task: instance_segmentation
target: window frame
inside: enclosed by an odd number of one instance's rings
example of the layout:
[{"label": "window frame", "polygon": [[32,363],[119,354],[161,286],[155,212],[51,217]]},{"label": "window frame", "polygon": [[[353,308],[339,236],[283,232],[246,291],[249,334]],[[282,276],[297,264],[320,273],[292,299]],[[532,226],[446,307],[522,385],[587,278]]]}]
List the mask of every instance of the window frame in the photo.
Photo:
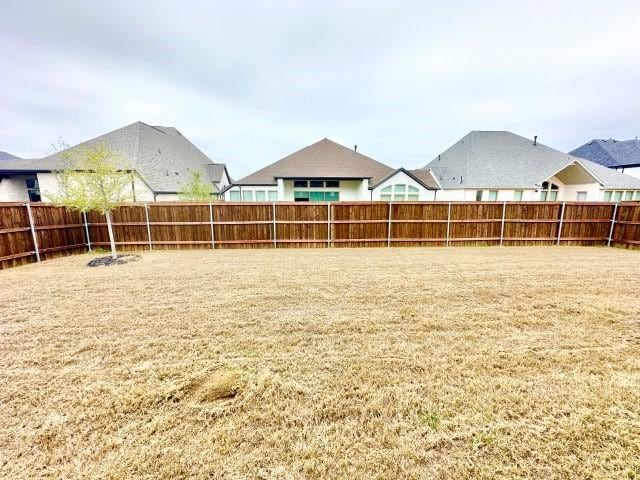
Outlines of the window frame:
[{"label": "window frame", "polygon": [[242,201],[245,202],[253,202],[254,200],[254,191],[252,190],[242,190]]}]

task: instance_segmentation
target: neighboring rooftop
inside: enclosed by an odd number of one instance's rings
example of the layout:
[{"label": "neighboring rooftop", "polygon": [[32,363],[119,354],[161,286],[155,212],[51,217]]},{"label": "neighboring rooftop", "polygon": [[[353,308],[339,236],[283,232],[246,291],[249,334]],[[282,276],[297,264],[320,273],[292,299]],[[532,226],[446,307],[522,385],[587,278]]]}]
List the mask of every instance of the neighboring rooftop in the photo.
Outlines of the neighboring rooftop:
[{"label": "neighboring rooftop", "polygon": [[627,167],[636,167],[640,166],[640,140],[636,137],[635,139],[622,141],[614,139],[594,139],[569,153],[572,155],[580,157],[610,168]]},{"label": "neighboring rooftop", "polygon": [[[224,164],[215,164],[176,129],[172,127],[151,126],[142,122],[136,122],[75,146],[65,151],[98,144],[103,144],[117,155],[141,176],[154,192],[174,193],[181,191],[181,185],[189,181],[193,171],[201,171],[204,176],[214,183],[219,181],[225,169]],[[41,159],[27,160],[8,160],[0,164],[0,170],[35,171],[33,172],[59,170],[66,166],[61,151]]]},{"label": "neighboring rooftop", "polygon": [[0,160],[17,160],[21,158],[7,152],[1,151],[0,152]]},{"label": "neighboring rooftop", "polygon": [[640,188],[640,180],[611,170],[591,161],[556,150],[533,140],[505,131],[472,131],[425,166],[430,169],[443,188],[534,188],[569,165],[578,164],[586,170],[606,188]]},{"label": "neighboring rooftop", "polygon": [[233,183],[241,185],[276,185],[278,178],[288,179],[297,178],[363,179],[368,178],[372,186],[395,170],[394,169],[373,159],[326,138],[293,153]]}]

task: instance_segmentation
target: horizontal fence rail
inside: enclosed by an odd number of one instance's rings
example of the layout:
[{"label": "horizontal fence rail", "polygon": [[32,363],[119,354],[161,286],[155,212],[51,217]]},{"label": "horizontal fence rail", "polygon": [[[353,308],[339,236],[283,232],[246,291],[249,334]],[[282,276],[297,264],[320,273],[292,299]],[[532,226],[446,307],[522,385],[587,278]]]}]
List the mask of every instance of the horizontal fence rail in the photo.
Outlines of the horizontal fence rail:
[{"label": "horizontal fence rail", "polygon": [[[608,245],[629,248],[640,248],[640,202],[606,203],[564,202],[429,202],[243,203],[216,202],[212,203],[163,203],[122,205],[111,213],[116,244],[120,250],[206,248],[210,249],[233,248],[347,247],[485,245]],[[96,212],[83,213],[50,204],[0,203],[0,269],[98,248],[108,249],[110,245],[105,216]]]}]

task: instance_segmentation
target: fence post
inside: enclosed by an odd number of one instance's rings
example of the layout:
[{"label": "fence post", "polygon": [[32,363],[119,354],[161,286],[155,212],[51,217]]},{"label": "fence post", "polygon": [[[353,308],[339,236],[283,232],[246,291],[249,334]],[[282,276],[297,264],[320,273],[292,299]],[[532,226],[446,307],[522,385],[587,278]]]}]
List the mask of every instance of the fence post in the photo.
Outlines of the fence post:
[{"label": "fence post", "polygon": [[329,248],[331,244],[331,205],[330,201],[327,205],[327,248]]},{"label": "fence post", "polygon": [[505,225],[506,205],[506,201],[503,201],[502,217],[501,221],[500,244],[501,248],[503,245],[504,229]]},{"label": "fence post", "polygon": [[211,241],[212,249],[215,249],[215,236],[214,232],[213,215],[213,211],[212,202],[209,202],[209,209],[211,237]]},{"label": "fence post", "polygon": [[451,207],[451,202],[449,202],[448,205],[447,227],[446,230],[446,246],[449,246],[450,231],[450,227]]},{"label": "fence post", "polygon": [[150,250],[152,250],[152,239],[151,235],[149,218],[148,209],[148,204],[145,203],[144,206],[145,210],[146,224],[148,237],[148,241]]},{"label": "fence post", "polygon": [[277,236],[276,215],[276,204],[277,203],[273,202],[272,207],[273,207],[272,211],[273,229],[273,242],[274,248],[277,248]]},{"label": "fence post", "polygon": [[30,226],[30,228],[34,245],[35,252],[37,263],[41,261],[39,250],[34,222],[30,203],[26,203],[26,205]]},{"label": "fence post", "polygon": [[84,210],[82,213],[83,217],[85,232],[87,240],[88,250],[92,252],[92,247],[91,242],[88,225],[86,213]]},{"label": "fence post", "polygon": [[558,232],[556,243],[559,247],[560,243],[561,237],[565,211],[565,202],[562,203],[561,211],[561,215],[559,223]]},{"label": "fence post", "polygon": [[616,223],[617,212],[619,204],[617,202],[614,206],[613,216],[612,217],[610,230],[608,240],[607,246],[611,246],[615,223]]},{"label": "fence post", "polygon": [[392,213],[392,204],[393,203],[389,202],[388,215],[388,223],[387,242],[387,246],[389,249],[391,242],[391,225],[392,225],[391,221]]}]

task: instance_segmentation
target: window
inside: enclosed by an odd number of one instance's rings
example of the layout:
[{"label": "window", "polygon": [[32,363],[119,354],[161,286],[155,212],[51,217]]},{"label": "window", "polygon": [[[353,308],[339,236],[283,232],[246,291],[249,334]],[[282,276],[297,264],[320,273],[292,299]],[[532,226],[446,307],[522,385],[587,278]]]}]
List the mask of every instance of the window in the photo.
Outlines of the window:
[{"label": "window", "polygon": [[587,192],[585,191],[578,191],[577,194],[577,198],[576,196],[577,201],[586,201],[587,199]]},{"label": "window", "polygon": [[496,201],[497,199],[498,191],[494,190],[490,190],[489,193],[489,201]]},{"label": "window", "polygon": [[238,202],[241,200],[240,191],[238,190],[232,190],[230,193],[230,201],[234,202]]},{"label": "window", "polygon": [[618,202],[621,201],[622,197],[622,191],[616,191],[615,193],[614,191],[613,198],[614,202]]},{"label": "window", "polygon": [[626,191],[624,195],[624,200],[627,201],[631,201],[633,196],[633,192],[631,191]]},{"label": "window", "polygon": [[327,188],[339,188],[340,186],[340,182],[337,180],[327,180],[325,183]]},{"label": "window", "polygon": [[635,194],[635,200],[640,200],[640,190],[638,191],[636,191]]},{"label": "window", "polygon": [[612,192],[610,191],[605,191],[604,194],[604,201],[608,202],[611,201],[612,197]]},{"label": "window", "polygon": [[244,190],[242,193],[242,198],[244,202],[252,202],[253,200],[253,191],[251,190]]},{"label": "window", "polygon": [[547,182],[543,182],[542,185],[541,193],[540,197],[541,201],[557,201],[559,187],[552,183]]},{"label": "window", "polygon": [[39,184],[37,178],[26,179],[26,184],[28,196],[30,202],[41,202],[41,197],[39,188]]},{"label": "window", "polygon": [[324,192],[320,191],[312,191],[310,192],[309,193],[309,197],[310,201],[315,202],[319,202],[324,201]]},{"label": "window", "polygon": [[294,187],[297,188],[304,188],[308,187],[308,181],[306,180],[294,180]]},{"label": "window", "polygon": [[523,195],[523,191],[521,190],[516,190],[515,192],[514,190],[513,201],[522,201]]},{"label": "window", "polygon": [[325,201],[330,202],[339,201],[339,192],[310,191],[294,191],[294,198],[296,202],[301,201],[321,202]]},{"label": "window", "polygon": [[294,198],[295,202],[308,202],[309,200],[309,192],[305,191],[294,191]]},{"label": "window", "polygon": [[478,190],[477,192],[476,190],[476,201],[480,201],[482,200],[482,196],[483,192],[482,190]]},{"label": "window", "polygon": [[393,199],[395,201],[415,201],[419,200],[419,189],[411,185],[401,184],[397,184],[391,185],[385,187],[380,190],[380,200],[386,201],[390,201]]},{"label": "window", "polygon": [[277,201],[278,199],[278,192],[276,191],[268,191],[268,200],[271,201]]},{"label": "window", "polygon": [[263,202],[266,200],[266,196],[265,191],[261,190],[257,190],[255,193],[255,200],[258,202]]},{"label": "window", "polygon": [[313,180],[311,181],[310,182],[310,187],[315,188],[324,188],[324,181],[321,181]]},{"label": "window", "polygon": [[325,192],[325,196],[324,200],[328,202],[332,202],[339,201],[339,192]]}]

